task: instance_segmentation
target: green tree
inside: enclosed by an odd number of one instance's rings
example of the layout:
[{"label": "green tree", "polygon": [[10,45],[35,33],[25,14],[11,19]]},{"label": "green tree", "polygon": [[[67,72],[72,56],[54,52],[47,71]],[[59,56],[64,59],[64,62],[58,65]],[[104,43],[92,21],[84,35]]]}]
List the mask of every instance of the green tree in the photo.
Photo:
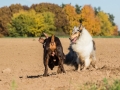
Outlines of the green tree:
[{"label": "green tree", "polygon": [[17,37],[18,36],[25,36],[23,37],[32,36],[39,36],[43,31],[44,33],[44,31],[48,33],[53,30],[55,30],[54,21],[54,14],[53,14],[49,12],[39,13],[37,13],[33,10],[29,10],[31,11],[20,11],[20,12],[13,15],[11,23],[8,24],[9,36]]},{"label": "green tree", "polygon": [[110,21],[109,19],[109,15],[108,14],[103,12],[104,11],[99,11],[101,12],[98,12],[97,16],[98,16],[100,21],[101,31],[100,35],[103,36],[109,36],[113,35],[114,31],[114,27]]},{"label": "green tree", "polygon": [[61,9],[63,8],[57,5],[58,4],[45,3],[41,3],[39,4],[33,4],[30,8],[34,9],[35,11],[39,13],[46,12],[52,12],[55,16],[55,20],[54,18],[55,22],[55,24],[54,22],[57,31],[61,30],[65,31],[65,25],[66,27],[69,23],[68,22],[70,21],[67,20],[66,13]]},{"label": "green tree", "polygon": [[80,14],[81,10],[81,7],[83,7],[78,5],[78,4],[75,5],[76,13],[79,14]]},{"label": "green tree", "polygon": [[36,17],[35,20],[35,24],[34,29],[33,27],[31,31],[32,33],[32,34],[36,35],[34,36],[38,36],[43,32],[45,32],[49,34],[53,34],[56,29],[56,27],[54,25],[55,21],[54,23],[54,14],[50,12],[44,12],[39,14],[38,14],[34,17]]},{"label": "green tree", "polygon": [[63,8],[67,5],[63,3],[59,6],[61,6]]},{"label": "green tree", "polygon": [[116,25],[114,21],[114,15],[109,13],[108,12],[110,22],[111,22],[114,27]]},{"label": "green tree", "polygon": [[99,6],[98,8],[94,7],[95,15],[99,14],[97,13],[101,11],[101,8]]},{"label": "green tree", "polygon": [[29,16],[26,12],[21,12],[23,13],[15,14],[13,15],[11,23],[8,24],[9,36],[15,37],[20,36],[25,36],[23,37],[28,36],[29,36],[31,27],[32,27],[33,24],[34,26],[34,22],[35,23],[33,18]]}]

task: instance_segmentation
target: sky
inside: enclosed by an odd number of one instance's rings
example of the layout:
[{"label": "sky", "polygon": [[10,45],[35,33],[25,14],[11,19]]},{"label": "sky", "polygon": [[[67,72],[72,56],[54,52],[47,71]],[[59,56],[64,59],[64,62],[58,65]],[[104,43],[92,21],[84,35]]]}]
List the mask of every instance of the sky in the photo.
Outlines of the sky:
[{"label": "sky", "polygon": [[114,18],[114,22],[115,22],[119,29],[120,31],[120,0],[2,0],[4,1],[0,2],[0,8],[4,6],[11,6],[9,5],[18,3],[22,5],[32,6],[30,5],[34,4],[38,4],[43,2],[52,3],[60,5],[63,3],[64,4],[70,4],[74,6],[77,4],[80,6],[89,5],[90,5],[94,8],[95,7],[100,7],[102,11],[106,12],[107,13],[114,14],[112,15],[116,18]]}]

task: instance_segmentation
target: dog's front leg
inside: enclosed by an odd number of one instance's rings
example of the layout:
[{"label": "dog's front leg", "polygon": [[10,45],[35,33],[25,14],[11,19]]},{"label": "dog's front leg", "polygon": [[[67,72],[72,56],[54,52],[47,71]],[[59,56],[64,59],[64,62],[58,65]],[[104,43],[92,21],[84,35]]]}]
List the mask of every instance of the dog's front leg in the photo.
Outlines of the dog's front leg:
[{"label": "dog's front leg", "polygon": [[79,73],[82,68],[83,68],[84,64],[84,60],[78,55],[76,60],[77,64],[77,68],[76,69]]},{"label": "dog's front leg", "polygon": [[83,70],[86,70],[90,65],[90,58],[88,57],[86,58],[85,59],[84,66]]},{"label": "dog's front leg", "polygon": [[49,55],[47,55],[44,59],[44,66],[45,68],[43,76],[48,76],[48,65],[49,59]]}]

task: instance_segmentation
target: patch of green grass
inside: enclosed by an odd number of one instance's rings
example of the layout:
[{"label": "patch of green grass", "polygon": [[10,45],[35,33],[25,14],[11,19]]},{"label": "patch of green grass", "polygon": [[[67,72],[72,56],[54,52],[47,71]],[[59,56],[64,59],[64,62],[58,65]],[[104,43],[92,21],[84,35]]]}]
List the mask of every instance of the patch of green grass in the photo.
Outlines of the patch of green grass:
[{"label": "patch of green grass", "polygon": [[108,81],[105,77],[103,80],[104,81],[102,81],[98,83],[86,83],[83,85],[84,86],[79,89],[81,90],[120,90],[120,80],[115,80],[111,82],[112,81]]},{"label": "patch of green grass", "polygon": [[15,80],[13,80],[11,86],[11,90],[16,90],[17,85],[16,84]]},{"label": "patch of green grass", "polygon": [[120,38],[120,36],[93,36],[93,38]]}]

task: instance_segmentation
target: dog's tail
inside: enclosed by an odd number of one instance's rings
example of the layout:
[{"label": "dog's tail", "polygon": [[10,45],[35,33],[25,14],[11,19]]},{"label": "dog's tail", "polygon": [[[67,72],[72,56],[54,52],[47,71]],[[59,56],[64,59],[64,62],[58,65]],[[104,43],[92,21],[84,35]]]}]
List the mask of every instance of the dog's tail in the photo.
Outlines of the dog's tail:
[{"label": "dog's tail", "polygon": [[64,62],[65,64],[70,65],[75,65],[77,62],[77,57],[78,57],[76,53],[76,51],[75,53],[70,45],[68,49],[69,49],[68,55],[67,53],[66,56],[66,60]]},{"label": "dog's tail", "polygon": [[96,47],[95,42],[96,41],[92,40],[93,44],[93,49],[96,50]]},{"label": "dog's tail", "polygon": [[51,37],[50,49],[53,51],[56,49],[55,36],[53,34]]}]

